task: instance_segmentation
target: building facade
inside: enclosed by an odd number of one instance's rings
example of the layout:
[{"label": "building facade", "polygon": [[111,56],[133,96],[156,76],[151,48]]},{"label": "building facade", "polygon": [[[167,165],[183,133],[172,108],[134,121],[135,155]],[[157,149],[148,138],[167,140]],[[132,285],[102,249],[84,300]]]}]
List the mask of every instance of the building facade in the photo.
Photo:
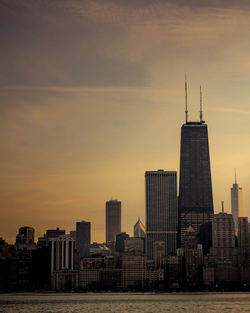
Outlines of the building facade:
[{"label": "building facade", "polygon": [[121,202],[116,200],[111,200],[106,202],[106,242],[115,242],[116,236],[116,235],[121,233]]},{"label": "building facade", "polygon": [[181,131],[180,169],[179,194],[179,245],[182,246],[182,239],[185,231],[190,225],[195,230],[200,238],[200,242],[203,246],[204,252],[207,253],[211,244],[211,221],[214,214],[211,175],[207,125],[203,121],[198,122],[187,122],[182,126]]},{"label": "building facade", "polygon": [[165,252],[170,253],[175,252],[176,248],[177,238],[178,214],[177,197],[177,175],[175,171],[169,171],[159,170],[157,171],[148,171],[145,173],[146,185],[146,251],[148,260],[153,260],[153,246],[155,241],[165,241]]},{"label": "building facade", "polygon": [[124,289],[131,288],[137,288],[139,289],[144,288],[145,282],[146,260],[144,252],[143,254],[144,248],[144,240],[141,238],[127,238],[125,241],[125,252],[122,257],[122,285]]},{"label": "building facade", "polygon": [[49,240],[50,249],[51,253],[51,273],[56,272],[54,271],[70,270],[74,270],[75,260],[75,239],[73,238],[69,235],[60,235],[59,237],[51,238]]},{"label": "building facade", "polygon": [[232,216],[233,215],[222,212],[219,213],[214,215],[214,217],[212,223],[212,246],[213,254],[215,254],[218,258],[219,259],[225,260],[227,259],[231,260],[235,247],[235,230],[234,221]]},{"label": "building facade", "polygon": [[91,232],[91,224],[90,222],[82,221],[76,223],[76,243],[77,261],[78,265],[81,259],[89,257],[90,250]]},{"label": "building facade", "polygon": [[249,240],[248,221],[248,217],[238,217],[238,246],[239,262],[242,264],[246,264],[248,263],[249,253]]}]

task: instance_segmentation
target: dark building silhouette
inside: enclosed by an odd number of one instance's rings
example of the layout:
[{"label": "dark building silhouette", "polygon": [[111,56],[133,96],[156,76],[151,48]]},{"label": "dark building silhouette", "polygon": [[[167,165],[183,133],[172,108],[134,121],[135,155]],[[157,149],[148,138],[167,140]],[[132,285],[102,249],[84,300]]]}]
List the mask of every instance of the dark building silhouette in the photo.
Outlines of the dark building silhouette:
[{"label": "dark building silhouette", "polygon": [[89,257],[90,248],[91,234],[91,223],[89,222],[83,221],[81,222],[77,222],[76,225],[76,243],[77,259],[78,263],[81,259]]},{"label": "dark building silhouette", "polygon": [[[207,126],[202,119],[202,102],[201,105],[200,122],[187,122],[187,95],[186,97],[186,122],[181,129],[180,171],[179,192],[179,244],[182,244],[182,238],[186,229],[190,226],[198,233],[202,243],[204,252],[207,253],[209,248],[211,245],[211,228],[209,225],[213,216],[213,202],[211,176],[208,137],[208,133]],[[209,229],[210,233],[206,234]]]},{"label": "dark building silhouette", "polygon": [[34,241],[34,236],[35,232],[34,228],[28,226],[24,226],[19,228],[18,235],[16,237],[16,243],[26,244],[35,242]]},{"label": "dark building silhouette", "polygon": [[124,242],[128,237],[129,239],[129,235],[125,232],[123,232],[121,233],[116,235],[116,241],[115,248],[116,252],[123,253],[124,253]]},{"label": "dark building silhouette", "polygon": [[115,242],[116,236],[116,235],[121,233],[121,202],[116,200],[111,200],[106,202],[106,242]]},{"label": "dark building silhouette", "polygon": [[157,171],[148,171],[145,173],[146,187],[146,251],[148,260],[153,260],[153,247],[155,241],[163,241],[165,244],[165,250],[166,254],[176,252],[177,234],[178,216],[177,193],[177,173],[174,171],[169,171],[159,170]]}]

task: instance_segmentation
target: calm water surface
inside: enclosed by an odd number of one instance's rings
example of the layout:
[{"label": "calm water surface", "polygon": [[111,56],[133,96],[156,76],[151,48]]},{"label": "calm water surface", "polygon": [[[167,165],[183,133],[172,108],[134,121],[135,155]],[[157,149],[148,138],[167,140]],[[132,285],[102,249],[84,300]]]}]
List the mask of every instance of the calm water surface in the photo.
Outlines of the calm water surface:
[{"label": "calm water surface", "polygon": [[205,313],[210,312],[217,313],[228,312],[241,313],[250,312],[250,293],[228,293],[176,294],[111,294],[107,293],[93,294],[87,294],[0,294],[0,313],[21,313],[25,312],[40,313],[74,313],[87,312],[91,313],[104,312],[116,312],[120,313],[139,312],[155,313],[162,312],[187,312],[191,313],[200,312]]}]

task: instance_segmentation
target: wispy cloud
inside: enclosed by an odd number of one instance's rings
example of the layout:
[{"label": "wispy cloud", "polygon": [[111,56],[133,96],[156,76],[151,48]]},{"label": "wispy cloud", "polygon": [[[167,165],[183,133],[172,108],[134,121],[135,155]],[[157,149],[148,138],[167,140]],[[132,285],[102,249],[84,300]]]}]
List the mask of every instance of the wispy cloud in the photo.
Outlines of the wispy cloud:
[{"label": "wispy cloud", "polygon": [[246,110],[242,109],[234,108],[221,107],[209,106],[207,109],[207,111],[219,112],[226,113],[230,113],[235,114],[233,113],[240,114],[248,115],[250,114],[250,110]]}]

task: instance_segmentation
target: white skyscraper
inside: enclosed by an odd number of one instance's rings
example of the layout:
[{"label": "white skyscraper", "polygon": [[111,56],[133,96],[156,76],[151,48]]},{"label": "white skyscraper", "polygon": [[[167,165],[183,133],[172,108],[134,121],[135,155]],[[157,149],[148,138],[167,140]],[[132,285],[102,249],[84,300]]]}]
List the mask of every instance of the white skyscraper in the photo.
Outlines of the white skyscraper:
[{"label": "white skyscraper", "polygon": [[160,170],[156,171],[148,171],[145,173],[146,183],[146,244],[147,260],[153,260],[153,246],[155,241],[164,241],[166,254],[176,251],[177,237],[178,212],[177,199],[177,175],[175,171],[169,171]]},{"label": "white skyscraper", "polygon": [[236,170],[235,172],[235,183],[234,183],[232,188],[231,189],[231,210],[234,221],[236,234],[237,232],[238,234],[238,217],[243,217],[243,199],[242,188],[237,184],[236,175]]}]

